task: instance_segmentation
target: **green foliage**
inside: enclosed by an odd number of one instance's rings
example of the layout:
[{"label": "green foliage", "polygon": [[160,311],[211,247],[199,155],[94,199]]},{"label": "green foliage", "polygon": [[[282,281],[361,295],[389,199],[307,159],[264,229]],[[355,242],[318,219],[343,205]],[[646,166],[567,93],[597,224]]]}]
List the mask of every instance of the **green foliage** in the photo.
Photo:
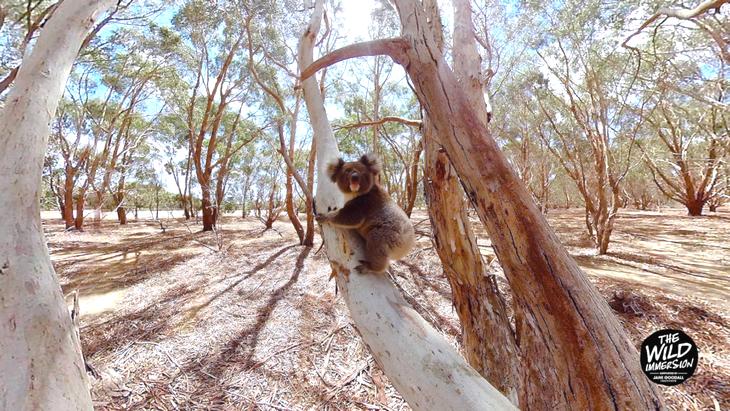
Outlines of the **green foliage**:
[{"label": "green foliage", "polygon": [[[282,123],[288,146],[290,133],[295,133],[293,162],[299,175],[306,177],[312,137],[305,108],[300,106],[296,60],[297,43],[310,14],[297,0],[260,0],[224,1],[186,0],[179,2],[140,1],[124,11],[130,24],[113,23],[105,27],[82,53],[75,66],[53,127],[43,186],[64,181],[65,154],[75,164],[88,149],[90,161],[80,168],[76,189],[88,179],[91,162],[101,159],[105,145],[129,141],[128,155],[114,167],[110,187],[111,192],[124,181],[128,203],[149,204],[152,193],[163,194],[166,206],[180,208],[178,184],[182,193],[186,180],[193,195],[201,195],[194,169],[188,162],[191,136],[198,132],[209,104],[215,114],[221,106],[220,92],[209,101],[205,92],[213,87],[228,50],[239,42],[223,84],[231,90],[217,130],[219,139],[232,133],[230,146],[221,141],[210,154],[214,163],[231,153],[225,177],[224,210],[267,200],[272,190],[282,199],[286,166],[280,155],[276,125]],[[628,196],[659,196],[644,161],[648,154],[671,175],[673,155],[660,140],[658,130],[669,130],[662,108],[687,138],[686,152],[694,167],[701,168],[712,139],[723,140],[722,165],[728,149],[728,73],[712,38],[695,24],[671,19],[654,23],[633,40],[634,50],[620,45],[661,2],[656,1],[600,2],[549,2],[492,0],[474,4],[474,25],[482,44],[483,69],[494,109],[491,131],[533,193],[539,191],[542,180],[548,179],[551,203],[561,205],[566,192],[575,206],[582,201],[555,152],[571,152],[584,159],[591,180],[591,144],[585,127],[576,117],[565,86],[566,82],[577,105],[585,109],[587,122],[604,134],[612,155],[608,160],[626,172],[623,183]],[[386,57],[367,57],[328,67],[323,86],[328,110],[343,157],[352,158],[376,150],[384,163],[384,183],[395,196],[403,196],[411,158],[421,138],[417,129],[392,121],[376,126],[354,126],[388,116],[419,120],[421,110],[401,68]],[[9,0],[1,4],[6,16],[0,32],[0,80],[19,61],[22,40],[28,27],[25,1]],[[397,36],[400,23],[390,1],[377,0],[373,8],[365,40]],[[328,4],[329,38],[319,40],[319,55],[354,41],[340,18],[340,5]],[[43,207],[56,207],[55,198],[47,187]],[[36,16],[53,2],[42,0],[31,15]],[[712,16],[722,28],[727,14]],[[265,92],[262,83],[280,97],[280,102]],[[136,91],[138,101],[125,117]],[[448,10],[442,10],[448,36]],[[100,184],[101,174],[94,177],[90,187]],[[255,82],[250,68],[254,67],[261,83]],[[212,132],[208,128],[203,141],[208,144]],[[112,196],[106,196],[107,207],[114,207]],[[295,183],[297,199],[304,198]],[[727,39],[726,28],[718,32]]]}]

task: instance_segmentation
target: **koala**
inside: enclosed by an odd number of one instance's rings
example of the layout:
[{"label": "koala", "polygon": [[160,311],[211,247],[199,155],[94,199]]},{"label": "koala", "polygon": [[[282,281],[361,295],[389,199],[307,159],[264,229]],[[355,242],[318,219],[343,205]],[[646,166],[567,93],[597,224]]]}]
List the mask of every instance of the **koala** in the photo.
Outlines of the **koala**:
[{"label": "koala", "polygon": [[379,183],[380,166],[377,158],[371,154],[365,154],[358,161],[346,162],[341,158],[336,162],[329,165],[327,172],[332,181],[336,183],[345,198],[345,204],[342,209],[325,215],[317,215],[317,220],[322,223],[328,223],[338,227],[352,229],[365,241],[365,258],[356,269],[360,270],[364,269],[378,273],[386,272],[390,261],[402,258],[411,250],[415,243],[415,234],[413,225],[403,210],[391,200],[390,196]]}]

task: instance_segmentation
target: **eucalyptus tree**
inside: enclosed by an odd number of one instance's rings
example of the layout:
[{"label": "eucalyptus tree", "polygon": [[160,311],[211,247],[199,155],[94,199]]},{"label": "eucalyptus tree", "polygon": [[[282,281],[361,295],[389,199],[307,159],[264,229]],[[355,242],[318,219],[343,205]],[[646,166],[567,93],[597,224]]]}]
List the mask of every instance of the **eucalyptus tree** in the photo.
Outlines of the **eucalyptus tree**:
[{"label": "eucalyptus tree", "polygon": [[[538,137],[542,133],[552,134],[551,130],[546,125],[548,120],[541,112],[535,112],[531,106],[534,101],[533,89],[535,84],[539,84],[546,81],[543,75],[535,70],[526,69],[518,74],[514,74],[500,86],[499,97],[494,98],[495,113],[490,126],[502,143],[506,155],[520,178],[530,191],[543,213],[547,212],[559,184],[557,177],[561,171],[557,161],[552,155],[544,140]],[[501,96],[508,96],[512,100],[518,102],[506,110],[501,107]]]},{"label": "eucalyptus tree", "polygon": [[[0,44],[0,97],[14,81],[20,68],[22,57],[27,49],[36,41],[38,34],[53,15],[61,1],[53,0],[5,0],[0,7],[0,39],[4,39]],[[160,6],[153,1],[140,4],[134,0],[120,0],[99,20],[94,22],[95,26],[87,33],[78,50],[83,53],[103,28],[111,23],[138,21],[149,17],[160,11]]]},{"label": "eucalyptus tree", "polygon": [[550,4],[538,10],[545,15],[541,22],[550,24],[543,37],[531,47],[541,65],[539,77],[544,80],[535,82],[530,93],[532,98],[528,106],[538,122],[543,117],[545,126],[536,130],[539,137],[577,187],[585,206],[586,227],[600,255],[607,252],[616,217],[622,204],[622,185],[637,150],[635,144],[645,120],[646,105],[652,93],[635,94],[640,62],[632,53],[616,44],[615,39],[621,31],[621,19],[615,19],[625,9],[621,7],[601,7],[597,4],[586,5],[578,2],[568,2],[558,6]]},{"label": "eucalyptus tree", "polygon": [[135,180],[142,176],[149,180],[156,181],[156,174],[150,172],[150,168],[154,161],[159,160],[146,136],[153,125],[150,120],[138,117],[132,120],[121,137],[120,148],[121,155],[114,165],[114,174],[109,180],[108,189],[112,194],[113,201],[112,205],[116,212],[119,223],[123,225],[127,223],[127,183],[130,176]]},{"label": "eucalyptus tree", "polygon": [[[443,133],[433,122],[427,111],[424,115],[424,146],[425,150],[424,189],[428,203],[428,212],[432,225],[434,246],[444,267],[444,272],[451,286],[453,302],[460,319],[465,356],[472,366],[516,405],[520,404],[520,395],[522,380],[517,364],[520,360],[519,348],[507,314],[506,303],[493,276],[489,275],[468,216],[466,197],[458,176],[446,152],[440,143]],[[454,23],[452,49],[454,73],[458,82],[481,124],[486,127],[489,120],[488,100],[484,96],[486,83],[473,20],[472,4],[468,1],[456,0],[454,4]],[[432,30],[436,45],[445,49],[442,30],[438,24],[433,24]],[[425,8],[432,22],[439,21],[439,12],[434,2]]]},{"label": "eucalyptus tree", "polygon": [[[486,228],[512,290],[522,361],[523,384],[519,394],[520,405],[526,408],[661,408],[659,393],[644,376],[636,360],[636,349],[629,344],[624,330],[596,289],[561,244],[474,109],[447,63],[433,31],[438,22],[432,11],[436,3],[411,0],[394,0],[401,22],[401,37],[351,45],[329,54],[310,64],[316,26],[310,25],[302,37],[302,78],[307,79],[318,70],[348,58],[378,54],[387,54],[405,68],[421,104],[438,133],[439,140],[457,172],[469,198]],[[447,349],[438,356],[427,354],[428,347],[436,341],[411,313],[408,320],[403,320],[407,307],[392,313],[383,298],[394,298],[383,283],[352,271],[360,254],[358,244],[347,241],[347,236],[324,226],[323,230],[328,254],[358,329],[377,358],[380,354],[385,373],[415,409],[454,407],[463,397],[480,398],[481,404],[507,408],[510,404],[490,386],[475,391],[474,380],[452,372],[448,381],[420,370],[420,376],[404,360],[423,354],[416,362],[427,361],[438,371],[444,360],[454,361]],[[338,155],[321,100],[311,82],[304,82],[305,98],[320,145],[320,166]],[[372,313],[408,326],[419,326],[419,340],[406,354],[400,347],[408,335],[377,326],[380,321]],[[338,205],[334,188],[320,180],[317,201],[329,207]],[[360,300],[365,284],[370,301]],[[417,378],[418,387],[425,387],[422,393],[412,387]]]},{"label": "eucalyptus tree", "polygon": [[[406,302],[390,281],[383,276],[360,275],[355,268],[362,255],[361,244],[352,237],[352,233],[326,225],[322,227],[324,244],[340,289],[360,334],[390,380],[414,409],[469,409],[479,407],[498,409],[513,409],[510,402],[478,375]],[[329,210],[342,205],[342,195],[326,175],[327,165],[340,155],[325,109],[323,97],[316,80],[311,77],[314,72],[313,54],[324,12],[324,1],[317,0],[310,21],[302,35],[299,48],[299,67],[303,77],[302,85],[307,109],[317,143],[318,184],[317,189],[317,203],[321,210]],[[398,323],[400,327],[388,327],[387,323]]]},{"label": "eucalyptus tree", "polygon": [[656,185],[651,183],[653,177],[649,168],[640,162],[636,162],[630,169],[626,177],[625,183],[623,186],[624,200],[625,206],[631,205],[638,210],[647,210],[651,207],[661,207],[665,202],[663,195]]},{"label": "eucalyptus tree", "polygon": [[[277,159],[274,148],[263,146],[256,152],[260,159],[251,176],[250,185],[251,194],[253,198],[253,206],[256,213],[256,217],[264,224],[265,230],[272,229],[274,224],[286,207],[286,194],[282,195],[281,185],[287,169],[286,165],[282,165]],[[273,141],[277,138],[270,135],[264,137]]]},{"label": "eucalyptus tree", "polygon": [[668,198],[686,206],[689,216],[701,215],[704,207],[711,199],[719,195],[719,186],[722,182],[721,168],[725,161],[728,153],[727,141],[730,137],[727,126],[726,113],[715,107],[706,107],[692,102],[674,103],[663,100],[657,103],[657,108],[648,120],[657,137],[658,143],[651,148],[643,148],[645,162],[658,189]]},{"label": "eucalyptus tree", "polygon": [[[419,193],[421,155],[423,150],[422,137],[419,129],[421,125],[419,108],[405,80],[405,72],[388,57],[378,55],[359,60],[357,65],[352,65],[346,69],[344,79],[335,92],[342,102],[344,116],[334,119],[334,128],[343,152],[353,156],[367,151],[378,155],[382,163],[381,182],[400,206],[410,215],[416,203]],[[392,37],[397,34],[399,25],[395,11],[388,1],[377,1],[371,13],[371,22],[368,28],[368,39],[372,40],[385,37]]]},{"label": "eucalyptus tree", "polygon": [[[704,1],[692,9],[660,9],[624,40],[623,45],[637,55],[643,63],[638,82],[643,90],[653,92],[651,101],[652,111],[645,117],[648,124],[647,135],[640,146],[646,166],[650,172],[652,181],[664,196],[685,206],[690,216],[701,215],[705,205],[719,195],[722,166],[727,161],[729,136],[728,129],[730,99],[728,92],[730,85],[727,67],[728,61],[727,37],[730,18],[718,10],[725,1]],[[647,30],[652,25],[652,36],[636,36],[642,30]]]},{"label": "eucalyptus tree", "polygon": [[101,12],[113,5],[113,1],[88,2],[79,0],[67,0],[62,2],[42,30],[31,52],[27,54],[7,97],[7,103],[0,113],[0,190],[0,208],[7,212],[0,225],[0,298],[0,321],[7,326],[0,327],[0,344],[4,353],[0,358],[0,388],[3,406],[8,409],[29,409],[92,410],[92,403],[78,336],[74,329],[53,268],[41,227],[39,201],[42,167],[51,124],[67,78],[80,46]]},{"label": "eucalyptus tree", "polygon": [[226,160],[217,155],[220,140],[233,135],[237,122],[223,124],[226,113],[235,112],[250,96],[250,77],[247,70],[245,47],[246,33],[240,22],[244,20],[243,12],[238,4],[227,2],[211,4],[201,0],[190,0],[183,4],[172,21],[175,33],[165,32],[166,36],[177,37],[174,43],[175,60],[184,89],[171,97],[172,108],[185,114],[191,161],[201,190],[203,231],[214,230],[217,217],[214,174]]},{"label": "eucalyptus tree", "polygon": [[[92,189],[97,220],[101,218],[101,210],[110,189],[110,184],[120,167],[120,161],[127,161],[132,158],[130,153],[149,136],[154,119],[161,111],[150,108],[149,104],[155,97],[154,82],[164,64],[164,55],[141,55],[142,45],[141,36],[123,29],[115,31],[104,47],[94,49],[75,66],[74,81],[67,89],[66,96],[79,106],[77,133],[88,132],[90,151],[89,158],[84,164],[84,179],[78,189],[76,208],[75,228],[81,229],[83,225],[83,212],[86,201],[86,192]],[[138,127],[144,123],[145,127]]]},{"label": "eucalyptus tree", "polygon": [[244,106],[241,106],[237,113],[227,113],[222,121],[222,126],[225,131],[222,137],[223,144],[218,147],[217,162],[219,166],[215,172],[215,189],[216,209],[221,211],[230,183],[231,173],[240,167],[240,163],[244,161],[248,163],[254,161],[252,157],[245,154],[244,149],[249,146],[253,146],[255,141],[260,138],[267,125],[260,127],[248,119],[242,119],[241,114]]},{"label": "eucalyptus tree", "polygon": [[[302,101],[301,90],[298,86],[298,77],[292,66],[295,60],[295,53],[289,44],[297,35],[290,29],[301,26],[301,22],[297,21],[298,14],[286,13],[287,8],[293,6],[289,3],[252,2],[243,2],[247,14],[245,24],[248,42],[248,64],[253,80],[262,91],[264,96],[259,106],[274,126],[279,141],[275,145],[286,166],[285,175],[285,206],[288,217],[293,226],[302,245],[312,246],[314,239],[314,211],[312,193],[314,182],[314,161],[309,161],[305,170],[297,167],[297,146],[299,124]],[[306,227],[300,222],[297,209],[294,203],[295,180],[305,199]],[[311,144],[309,158],[312,160],[315,147]],[[306,179],[302,172],[306,172]]]},{"label": "eucalyptus tree", "polygon": [[711,46],[718,57],[726,63],[730,63],[730,29],[727,14],[723,14],[723,6],[730,3],[728,0],[702,0],[693,7],[687,7],[683,4],[667,6],[665,2],[655,2],[659,4],[651,4],[656,9],[654,13],[647,16],[640,26],[624,40],[623,45],[627,45],[628,41],[653,25],[655,34],[657,29],[661,26],[673,26],[674,30],[682,31],[689,30],[698,32],[712,42]]},{"label": "eucalyptus tree", "polygon": [[192,207],[192,195],[191,191],[192,181],[192,151],[190,148],[189,136],[187,126],[184,119],[177,113],[165,113],[160,119],[158,127],[158,133],[154,138],[164,146],[164,152],[165,158],[164,165],[164,169],[167,174],[171,175],[177,189],[179,206],[183,211],[184,219],[189,220],[194,214]]},{"label": "eucalyptus tree", "polygon": [[259,149],[257,144],[262,144],[260,139],[256,142],[244,146],[237,155],[233,157],[230,163],[230,169],[228,183],[229,188],[227,195],[230,202],[240,204],[241,208],[241,218],[247,218],[250,209],[252,189],[257,169],[257,160],[260,156]]},{"label": "eucalyptus tree", "polygon": [[56,178],[56,187],[54,191],[58,198],[59,207],[67,230],[75,225],[74,211],[74,192],[81,173],[92,152],[90,145],[82,140],[87,130],[83,120],[85,116],[84,108],[67,100],[61,100],[55,119],[52,124],[52,129],[47,156],[48,161],[53,162],[56,158],[60,158],[61,167]]}]

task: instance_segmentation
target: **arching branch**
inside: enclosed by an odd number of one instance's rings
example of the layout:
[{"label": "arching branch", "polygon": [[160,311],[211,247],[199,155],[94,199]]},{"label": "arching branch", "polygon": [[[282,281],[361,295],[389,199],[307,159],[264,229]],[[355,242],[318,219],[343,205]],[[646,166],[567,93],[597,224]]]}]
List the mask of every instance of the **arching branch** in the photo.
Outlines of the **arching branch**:
[{"label": "arching branch", "polygon": [[346,124],[335,128],[339,130],[342,129],[348,129],[365,127],[377,125],[381,125],[388,122],[393,122],[401,124],[412,127],[420,127],[422,122],[420,120],[410,119],[394,116],[388,116],[372,121],[363,121],[355,123]]},{"label": "arching branch", "polygon": [[383,55],[387,55],[397,61],[402,60],[405,51],[409,46],[407,42],[402,38],[392,38],[388,39],[382,39],[352,44],[336,50],[318,59],[308,66],[301,72],[300,79],[305,80],[321,69],[328,67],[336,63],[349,59],[360,57]]}]

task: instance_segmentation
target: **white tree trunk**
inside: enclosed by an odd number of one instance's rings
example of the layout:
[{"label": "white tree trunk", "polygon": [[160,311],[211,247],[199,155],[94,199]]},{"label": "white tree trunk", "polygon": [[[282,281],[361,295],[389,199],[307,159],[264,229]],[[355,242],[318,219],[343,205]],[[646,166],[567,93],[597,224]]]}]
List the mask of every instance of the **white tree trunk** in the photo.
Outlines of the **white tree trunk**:
[{"label": "white tree trunk", "polygon": [[79,410],[92,408],[87,379],[79,344],[52,265],[41,228],[39,200],[42,167],[51,121],[80,45],[94,23],[96,14],[113,4],[113,0],[66,0],[61,4],[41,33],[31,53],[25,57],[14,86],[7,97],[6,106],[0,115],[0,209],[4,214],[0,222],[0,410]]},{"label": "white tree trunk", "polygon": [[[354,269],[362,255],[362,244],[353,233],[324,225],[321,230],[328,257],[337,276],[338,286],[350,310],[353,321],[373,356],[395,387],[414,410],[490,410],[515,409],[511,403],[466,363],[459,353],[413,309],[385,276],[359,273]],[[339,153],[315,78],[311,77],[303,81],[304,97],[316,139],[318,172],[318,185],[316,195],[317,212],[324,213],[334,207],[341,207],[343,203],[342,195],[326,174],[327,164],[337,159]],[[313,47],[323,13],[323,0],[317,0],[310,23],[302,37],[299,52],[299,70],[311,65],[313,58]]]}]

